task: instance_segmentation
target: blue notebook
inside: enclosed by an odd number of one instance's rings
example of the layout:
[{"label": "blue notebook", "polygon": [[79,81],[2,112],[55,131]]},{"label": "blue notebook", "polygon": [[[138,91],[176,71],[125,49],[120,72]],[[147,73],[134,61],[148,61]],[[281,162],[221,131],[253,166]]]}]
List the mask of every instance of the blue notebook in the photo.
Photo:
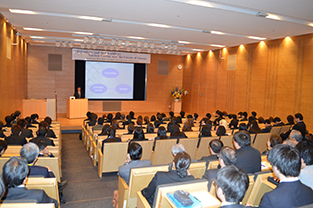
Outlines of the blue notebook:
[{"label": "blue notebook", "polygon": [[194,203],[192,205],[188,206],[184,206],[175,198],[173,193],[167,193],[168,198],[172,201],[177,208],[202,208],[201,202],[196,199],[196,198],[191,195],[189,195],[189,196]]}]

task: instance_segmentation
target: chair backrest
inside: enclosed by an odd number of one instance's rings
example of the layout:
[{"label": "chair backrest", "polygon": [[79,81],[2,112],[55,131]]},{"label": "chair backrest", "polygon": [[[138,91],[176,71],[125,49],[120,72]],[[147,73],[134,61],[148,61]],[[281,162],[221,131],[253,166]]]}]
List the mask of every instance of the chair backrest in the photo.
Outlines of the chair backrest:
[{"label": "chair backrest", "polygon": [[184,132],[187,137],[190,138],[196,138],[194,137],[198,138],[199,134],[199,131],[186,131]]},{"label": "chair backrest", "polygon": [[209,149],[208,149],[210,141],[214,139],[218,139],[220,137],[202,137],[196,154],[196,159],[199,160],[204,156],[206,156],[210,154]]},{"label": "chair backrest", "polygon": [[290,130],[292,125],[284,125],[286,126],[282,126],[279,133],[280,134]]},{"label": "chair backrest", "polygon": [[179,139],[179,143],[183,145],[185,149],[186,152],[190,155],[191,159],[195,159],[196,155],[197,146],[198,142],[199,139],[196,136],[195,138]]},{"label": "chair backrest", "polygon": [[102,177],[102,173],[105,172],[113,172],[118,171],[118,167],[124,164],[126,157],[127,153],[128,143],[124,142],[112,142],[108,143],[104,143],[103,148],[103,154],[101,151],[101,147],[98,151],[99,158],[98,159],[98,174],[100,178]]},{"label": "chair backrest", "polygon": [[121,136],[121,140],[124,142],[125,142],[129,140],[133,139],[133,136],[135,135],[131,134],[124,134]]},{"label": "chair backrest", "polygon": [[27,178],[27,180],[25,184],[27,189],[41,189],[45,191],[48,196],[58,201],[58,203],[60,208],[59,193],[57,179],[55,178],[39,178],[33,177],[35,178]]},{"label": "chair backrest", "polygon": [[47,166],[51,169],[55,176],[58,180],[59,181],[61,181],[61,177],[62,175],[61,170],[61,166],[59,162],[60,162],[58,157],[38,157],[38,160],[36,161],[36,165],[41,166]]},{"label": "chair backrest", "polygon": [[157,171],[168,171],[169,167],[168,165],[161,165],[159,166],[153,166],[147,167],[135,168],[131,169],[130,176],[129,184],[128,199],[127,207],[136,207],[137,201],[137,192],[147,187]]},{"label": "chair backrest", "polygon": [[177,139],[169,139],[165,140],[156,140],[155,145],[154,153],[152,155],[152,160],[151,158],[152,165],[159,165],[171,163],[173,161],[172,148],[177,142]]},{"label": "chair backrest", "polygon": [[197,180],[197,178],[201,179],[204,174],[206,167],[206,162],[204,161],[200,161],[202,162],[195,162],[190,164],[189,170],[190,174],[194,176]]},{"label": "chair backrest", "polygon": [[220,140],[223,142],[224,146],[228,146],[234,148],[233,143],[233,135],[229,135],[231,136],[221,136]]},{"label": "chair backrest", "polygon": [[1,206],[1,208],[55,208],[54,204],[52,203],[37,203],[39,204],[33,203],[2,203]]},{"label": "chair backrest", "polygon": [[272,126],[271,133],[270,131],[271,135],[276,135],[274,134],[278,135],[280,133],[281,127],[282,126],[274,126],[273,128]]},{"label": "chair backrest", "polygon": [[142,146],[143,151],[142,155],[141,160],[151,160],[152,153],[152,149],[154,142],[155,141],[135,141],[138,143]]},{"label": "chair backrest", "polygon": [[262,134],[258,134],[257,133],[256,138],[253,144],[252,145],[255,149],[259,150],[261,153],[265,150],[267,149],[267,142],[271,135],[271,133],[260,133]]},{"label": "chair backrest", "polygon": [[244,197],[242,201],[243,202],[241,203],[245,205],[250,195],[252,189],[254,185],[254,176],[253,174],[249,174],[249,185]]},{"label": "chair backrest", "polygon": [[207,168],[208,169],[217,169],[219,164],[219,160],[212,160],[210,161],[209,162]]}]

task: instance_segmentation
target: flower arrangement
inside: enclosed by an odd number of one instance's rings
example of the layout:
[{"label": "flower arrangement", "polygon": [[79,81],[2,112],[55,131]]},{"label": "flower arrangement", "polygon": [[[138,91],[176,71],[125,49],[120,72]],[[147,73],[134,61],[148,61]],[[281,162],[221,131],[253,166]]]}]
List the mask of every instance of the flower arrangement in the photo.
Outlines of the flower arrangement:
[{"label": "flower arrangement", "polygon": [[174,88],[171,92],[171,96],[175,99],[181,99],[183,95],[184,90],[182,89],[178,89],[178,87]]}]

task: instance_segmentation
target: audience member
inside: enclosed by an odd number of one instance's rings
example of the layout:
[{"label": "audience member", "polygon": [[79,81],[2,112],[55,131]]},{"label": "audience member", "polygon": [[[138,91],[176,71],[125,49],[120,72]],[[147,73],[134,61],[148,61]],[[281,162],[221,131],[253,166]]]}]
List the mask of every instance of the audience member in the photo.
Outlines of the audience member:
[{"label": "audience member", "polygon": [[2,129],[4,124],[2,123],[4,122],[0,121],[0,138],[5,138],[6,137],[4,133],[5,130]]},{"label": "audience member", "polygon": [[242,201],[249,186],[249,178],[247,174],[245,172],[233,165],[229,166],[227,166],[223,168],[218,172],[216,182],[216,196],[220,199],[222,203],[220,208],[237,208],[246,207],[238,203]]},{"label": "audience member", "polygon": [[[305,138],[306,132],[306,126],[304,122],[303,121],[303,117],[301,113],[297,113],[296,115],[295,113],[295,119],[296,123],[292,128],[292,130],[296,130],[300,131],[303,137],[304,138]],[[290,130],[286,132],[285,132],[280,135],[283,140],[286,140],[289,136],[291,132],[291,130]]]},{"label": "audience member", "polygon": [[57,138],[53,130],[49,128],[49,127],[51,123],[49,125],[49,123],[45,121],[41,121],[39,124],[39,128],[42,127],[46,128],[47,132],[47,133],[46,137],[53,138]]},{"label": "audience member", "polygon": [[51,157],[55,157],[48,149],[47,145],[48,147],[48,145],[45,139],[41,139],[35,144],[37,145],[39,149],[39,153],[38,157],[44,157],[46,156]]},{"label": "audience member", "polygon": [[181,118],[185,118],[185,112],[184,111],[180,111],[180,114]]},{"label": "audience member", "polygon": [[14,124],[11,128],[12,134],[9,136],[5,138],[5,142],[6,141],[8,145],[20,145],[22,146],[27,143],[27,141],[24,136],[23,138],[21,135],[22,131],[22,130],[20,126],[16,124]]},{"label": "audience member", "polygon": [[2,140],[0,140],[0,157],[3,155],[7,148],[7,144],[6,141]]},{"label": "audience member", "polygon": [[216,133],[216,136],[226,136],[227,134],[226,135],[226,130],[224,126],[220,125],[222,126],[218,126]]},{"label": "audience member", "polygon": [[289,136],[289,139],[297,141],[295,142],[297,143],[303,141],[304,138],[303,137],[300,131],[296,130],[291,130],[291,132]]},{"label": "audience member", "polygon": [[214,161],[218,160],[218,154],[219,154],[222,147],[224,146],[222,141],[218,139],[212,139],[210,142],[208,147],[210,155],[208,156],[203,156],[200,160],[206,161],[207,163],[207,165],[210,161]]},{"label": "audience member", "polygon": [[[235,165],[237,159],[235,150],[233,148],[226,146],[224,147],[222,147],[218,155],[219,155],[218,158],[220,167],[223,168],[227,166],[234,165]],[[202,179],[206,179],[209,180],[217,177],[217,174],[220,169],[216,168],[217,169],[209,169],[207,168],[203,176],[202,175]]]},{"label": "audience member", "polygon": [[188,121],[186,121],[183,126],[182,131],[192,131],[192,124]]},{"label": "audience member", "polygon": [[305,185],[313,189],[313,146],[313,142],[309,141],[310,140],[306,140],[298,143],[296,147],[300,153],[301,161],[301,169],[299,177],[300,181]]},{"label": "audience member", "polygon": [[172,139],[181,138],[187,138],[187,137],[184,133],[180,131],[179,127],[176,125],[174,125],[171,130],[170,138]]},{"label": "audience member", "polygon": [[31,124],[31,117],[27,116],[29,117],[26,117],[25,119],[27,122],[27,128],[37,128],[35,126]]},{"label": "audience member", "polygon": [[154,127],[152,123],[149,123],[147,126],[146,134],[147,133],[154,133]]},{"label": "audience member", "polygon": [[272,149],[275,145],[280,144],[282,144],[282,140],[280,136],[278,135],[271,135],[267,142],[267,150],[265,150],[262,154],[268,155],[270,149]]},{"label": "audience member", "polygon": [[206,137],[211,137],[212,136],[211,133],[211,128],[209,126],[205,125],[203,126],[202,127],[200,133],[199,138]]},{"label": "audience member", "polygon": [[273,127],[274,126],[281,126],[285,125],[281,120],[279,117],[275,117],[273,121],[274,123]]},{"label": "audience member", "polygon": [[242,119],[239,121],[248,121],[247,116],[248,116],[247,112],[243,112],[242,115]]},{"label": "audience member", "polygon": [[40,127],[38,131],[37,132],[37,137],[30,140],[29,142],[37,143],[39,140],[44,139],[46,141],[47,145],[51,146],[55,146],[54,142],[53,140],[46,137],[47,135],[47,129],[44,127]]},{"label": "audience member", "polygon": [[12,127],[12,125],[13,117],[11,116],[6,116],[5,119],[6,124],[2,127]]},{"label": "audience member", "polygon": [[122,138],[116,137],[116,129],[114,127],[110,127],[107,132],[108,137],[102,141],[102,151],[103,153],[104,143],[115,142],[119,142],[123,141],[120,139]]},{"label": "audience member", "polygon": [[229,124],[229,128],[232,129],[238,129],[238,122],[236,114],[231,114],[231,122]]},{"label": "audience member", "polygon": [[131,142],[134,141],[142,141],[147,140],[145,137],[145,135],[142,128],[141,127],[137,127],[134,132],[133,139],[132,138]]},{"label": "audience member", "polygon": [[175,123],[171,121],[171,123],[170,121],[167,125],[167,132],[171,132],[172,128],[175,124]]},{"label": "audience member", "polygon": [[241,131],[241,130],[248,131],[248,128],[246,124],[244,123],[240,123],[239,126],[238,130]]},{"label": "audience member", "polygon": [[252,134],[257,134],[262,132],[262,130],[260,129],[258,124],[256,120],[252,120],[250,124],[250,125],[249,133]]},{"label": "audience member", "polygon": [[266,119],[264,122],[265,128],[262,129],[261,133],[270,133],[272,128],[271,123],[269,119]]},{"label": "audience member", "polygon": [[98,130],[102,130],[103,129],[104,119],[101,117],[99,117],[96,125],[92,127],[92,129],[93,131]]},{"label": "audience member", "polygon": [[31,117],[31,123],[34,124],[39,124],[38,118],[39,120],[39,115],[37,114],[32,114]]},{"label": "audience member", "polygon": [[20,119],[16,122],[18,123],[16,124],[20,126],[22,131],[21,135],[22,137],[31,138],[33,137],[33,133],[31,129],[27,129],[28,123],[25,119]]},{"label": "audience member", "polygon": [[4,196],[4,204],[8,200],[18,200],[25,199],[23,200],[33,199],[37,201],[37,203],[54,203],[57,208],[58,204],[57,200],[53,199],[48,196],[44,190],[36,189],[28,189],[24,186],[29,172],[26,159],[23,158],[19,159],[18,157],[12,157],[5,163],[3,167],[2,174],[4,182],[8,189],[6,196]]},{"label": "audience member", "polygon": [[106,125],[103,125],[101,133],[97,135],[108,135],[108,130],[110,127],[110,125],[108,124],[104,124]]},{"label": "audience member", "polygon": [[112,122],[112,127],[114,127],[116,129],[121,129],[120,125],[119,127],[119,122],[115,119],[113,119]]},{"label": "audience member", "polygon": [[144,117],[144,121],[145,123],[143,124],[147,124],[146,125],[150,123],[150,120],[148,116],[146,116]]},{"label": "audience member", "polygon": [[159,185],[171,183],[189,181],[194,180],[194,176],[190,175],[188,170],[191,162],[191,159],[187,152],[179,152],[175,157],[173,163],[174,170],[171,170],[167,172],[157,172],[151,181],[148,186],[141,191],[142,195],[146,198],[151,207],[152,207],[154,199],[154,197],[156,189]]},{"label": "audience member", "polygon": [[294,125],[295,124],[294,120],[294,116],[292,115],[288,115],[287,118],[288,123],[285,125]]},{"label": "audience member", "polygon": [[275,175],[280,181],[280,182],[274,190],[264,194],[264,195],[259,206],[261,208],[275,207],[275,208],[298,207],[306,205],[313,203],[313,193],[312,189],[304,185],[300,182],[298,177],[300,173],[301,165],[301,161],[299,152],[295,149],[286,145],[279,144],[272,148],[269,153],[268,157],[268,161],[272,164],[272,168]]},{"label": "audience member", "polygon": [[265,120],[263,117],[258,117],[258,119],[257,120],[259,124],[263,124]]},{"label": "audience member", "polygon": [[234,145],[236,149],[237,159],[236,166],[242,169],[247,173],[253,173],[261,171],[261,155],[259,151],[251,146],[251,140],[249,132],[245,131],[239,131],[235,133],[233,137]]}]

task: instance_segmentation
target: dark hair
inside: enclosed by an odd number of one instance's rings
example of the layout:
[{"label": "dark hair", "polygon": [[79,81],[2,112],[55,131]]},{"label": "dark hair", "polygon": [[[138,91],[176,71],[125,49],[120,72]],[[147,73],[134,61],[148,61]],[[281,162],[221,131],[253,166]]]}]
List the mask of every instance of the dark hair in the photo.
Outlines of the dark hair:
[{"label": "dark hair", "polygon": [[185,115],[185,112],[184,111],[180,111],[180,114],[183,119]]},{"label": "dark hair", "polygon": [[225,127],[221,125],[221,126],[218,127],[216,133],[217,136],[221,136],[226,135],[226,131]]},{"label": "dark hair", "polygon": [[255,133],[261,133],[262,131],[259,127],[259,126],[256,120],[252,120],[254,121],[251,121],[250,125],[253,125],[251,126],[249,131],[252,133],[252,132]]},{"label": "dark hair", "polygon": [[121,120],[121,113],[119,112],[118,111],[115,115],[115,119],[119,120],[120,118]]},{"label": "dark hair", "polygon": [[37,132],[36,131],[37,135],[38,136],[45,136],[47,133],[47,129],[45,127],[41,126],[41,128],[40,126]]},{"label": "dark hair", "polygon": [[25,129],[27,125],[27,121],[24,119],[20,119],[17,121],[17,125],[18,125],[23,129],[24,127]]},{"label": "dark hair", "polygon": [[206,116],[209,120],[211,118],[211,114],[209,113],[207,113]]},{"label": "dark hair", "polygon": [[44,121],[46,121],[50,126],[52,122],[52,119],[51,118],[47,116],[48,117],[45,117]]},{"label": "dark hair", "polygon": [[104,126],[103,124],[102,130],[100,134],[101,135],[107,135],[108,134],[108,130],[110,127],[110,125],[109,124],[105,124]]},{"label": "dark hair", "polygon": [[116,133],[116,129],[113,127],[109,127],[108,132],[107,130],[108,134],[108,137],[115,137]]},{"label": "dark hair", "polygon": [[41,121],[39,124],[39,128],[40,127],[48,128],[49,124],[45,121]]},{"label": "dark hair", "polygon": [[192,125],[189,121],[186,121],[184,124],[183,129],[181,130],[186,131],[192,131],[192,127],[191,129]]},{"label": "dark hair", "polygon": [[137,120],[141,120],[142,122],[143,118],[142,115],[139,115],[137,119]]},{"label": "dark hair", "polygon": [[12,116],[6,116],[5,118],[6,124],[9,124],[14,120]]},{"label": "dark hair", "polygon": [[267,119],[263,122],[266,124],[271,124],[271,121],[268,119]]},{"label": "dark hair", "polygon": [[211,130],[209,126],[205,125],[203,127],[202,125],[201,132],[201,136],[213,136],[211,134]]},{"label": "dark hair", "polygon": [[269,139],[270,143],[270,147],[272,147],[272,149],[275,145],[279,144],[282,144],[282,138],[278,135],[271,135]]},{"label": "dark hair", "polygon": [[302,121],[303,119],[303,115],[301,113],[297,113],[296,115],[295,113],[295,118],[297,118]]},{"label": "dark hair", "polygon": [[98,123],[99,125],[103,125],[104,121],[104,118],[100,117],[98,119]]},{"label": "dark hair", "polygon": [[298,150],[287,145],[281,144],[279,144],[275,146],[269,151],[268,160],[272,165],[276,166],[280,173],[287,177],[289,176],[293,177],[297,177],[300,173],[301,167],[301,162],[300,155]]},{"label": "dark hair", "polygon": [[184,152],[180,152],[178,153],[177,153],[173,161],[175,164],[176,171],[179,177],[180,176],[182,178],[186,177],[188,174],[188,172],[187,171],[190,165],[191,161],[191,159],[188,153]]},{"label": "dark hair", "polygon": [[145,136],[142,128],[140,127],[136,127],[134,132],[133,139],[144,140],[145,138]]},{"label": "dark hair", "polygon": [[161,124],[162,123],[158,120],[157,120],[153,122],[155,123],[154,124],[155,128],[159,128],[159,127]]},{"label": "dark hair", "polygon": [[157,136],[161,139],[167,139],[166,131],[165,127],[162,126],[158,128]]},{"label": "dark hair", "polygon": [[169,112],[170,117],[173,117],[174,116],[174,112],[172,111]]},{"label": "dark hair", "polygon": [[252,116],[256,117],[257,113],[254,111],[251,112]]},{"label": "dark hair", "polygon": [[120,129],[119,124],[119,122],[114,118],[112,121],[112,127],[114,127],[116,129]]},{"label": "dark hair", "polygon": [[256,120],[256,118],[252,116],[251,115],[248,119],[248,121],[249,125],[252,121]]},{"label": "dark hair", "polygon": [[14,112],[14,116],[18,117],[19,116],[21,115],[21,111],[18,110]]},{"label": "dark hair", "polygon": [[236,152],[233,148],[226,146],[225,146],[221,148],[219,154],[219,158],[222,159],[223,159],[225,165],[227,166],[231,165],[235,165],[236,163],[237,157]]},{"label": "dark hair", "polygon": [[[7,142],[3,140],[0,140],[0,153],[4,150],[4,152],[7,148]],[[0,155],[0,156],[1,156],[2,155]]]},{"label": "dark hair", "polygon": [[163,121],[161,120],[163,119],[161,114],[158,114],[157,116],[157,120],[159,121]]},{"label": "dark hair", "polygon": [[247,174],[242,170],[233,165],[230,165],[220,169],[217,175],[216,186],[221,188],[226,201],[228,202],[232,202],[237,203],[241,202],[244,197],[249,185],[249,178]]},{"label": "dark hair", "polygon": [[4,165],[2,170],[2,174],[5,185],[9,188],[14,188],[22,184],[24,184],[23,183],[29,172],[28,165],[26,159],[22,158],[15,157],[11,157]]},{"label": "dark hair", "polygon": [[217,154],[218,153],[219,153],[221,149],[224,145],[223,142],[218,139],[214,139],[210,141],[209,146],[213,151],[213,152]]},{"label": "dark hair", "polygon": [[247,125],[244,123],[240,123],[239,126],[239,131],[242,130],[247,131],[248,129],[247,130]]},{"label": "dark hair", "polygon": [[236,114],[232,114],[231,118],[235,120],[237,120],[237,115]]},{"label": "dark hair", "polygon": [[87,119],[91,119],[91,112],[89,110],[86,114],[86,116],[89,118]]},{"label": "dark hair", "polygon": [[294,116],[292,115],[288,115],[287,118],[288,124],[294,124]]},{"label": "dark hair", "polygon": [[139,124],[141,126],[143,123],[141,118],[140,120],[139,116],[136,122],[138,126]]},{"label": "dark hair", "polygon": [[273,121],[274,123],[279,122],[281,122],[281,119],[279,117],[275,117]]},{"label": "dark hair", "polygon": [[28,127],[31,123],[31,118],[29,116],[24,119],[28,122]]},{"label": "dark hair", "polygon": [[247,112],[243,112],[242,115],[245,117],[243,118],[247,118],[248,115]]},{"label": "dark hair", "polygon": [[171,138],[173,136],[178,136],[182,135],[182,133],[179,128],[178,125],[174,125],[171,130],[171,135],[170,133]]},{"label": "dark hair", "polygon": [[12,124],[11,130],[13,135],[18,135],[22,130],[22,129],[19,125],[15,124],[13,126]]},{"label": "dark hair", "polygon": [[151,123],[150,122],[150,120],[148,116],[145,116],[144,118],[145,124]]},{"label": "dark hair", "polygon": [[37,145],[39,149],[39,151],[43,151],[48,145],[45,139],[41,139],[35,143],[37,144]]},{"label": "dark hair", "polygon": [[129,133],[131,132],[132,134],[135,128],[133,123],[129,123],[127,129]]},{"label": "dark hair", "polygon": [[259,124],[265,123],[264,122],[264,118],[262,117],[260,117],[257,119]]},{"label": "dark hair", "polygon": [[196,113],[194,113],[194,120],[198,120],[196,119],[200,116]]},{"label": "dark hair", "polygon": [[300,155],[304,162],[307,166],[313,165],[313,142],[309,140],[305,140],[300,142],[296,145],[297,150],[300,152]]},{"label": "dark hair", "polygon": [[170,121],[167,125],[167,131],[170,132],[171,132],[172,129],[175,124],[175,123],[171,121],[171,123]]},{"label": "dark hair", "polygon": [[0,131],[2,129],[4,124],[2,123],[4,122],[0,121]]},{"label": "dark hair", "polygon": [[130,156],[131,160],[140,160],[140,159],[142,155],[142,147],[139,143],[133,142],[131,142],[128,147],[128,153]]},{"label": "dark hair", "polygon": [[152,115],[150,119],[151,121],[155,121],[156,119],[155,115]]},{"label": "dark hair", "polygon": [[251,144],[251,142],[250,133],[246,131],[241,130],[237,132],[233,135],[233,137],[234,141],[241,147],[250,146]]},{"label": "dark hair", "polygon": [[187,117],[187,119],[193,119],[193,116],[190,114],[188,114]]},{"label": "dark hair", "polygon": [[130,111],[129,114],[132,120],[133,118],[134,120],[134,116],[136,114],[132,111]]},{"label": "dark hair", "polygon": [[147,125],[147,129],[146,133],[154,133],[154,127],[152,123],[150,123]]},{"label": "dark hair", "polygon": [[110,112],[107,116],[107,120],[110,122],[111,122],[113,118],[113,114],[111,113]]}]

